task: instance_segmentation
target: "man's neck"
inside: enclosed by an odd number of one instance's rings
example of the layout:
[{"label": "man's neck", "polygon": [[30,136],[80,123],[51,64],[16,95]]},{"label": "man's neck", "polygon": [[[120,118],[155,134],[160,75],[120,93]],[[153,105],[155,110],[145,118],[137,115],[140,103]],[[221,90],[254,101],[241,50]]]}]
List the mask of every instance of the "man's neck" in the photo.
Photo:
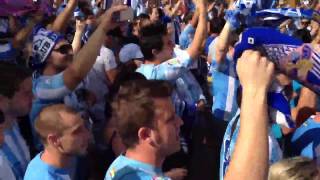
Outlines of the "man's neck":
[{"label": "man's neck", "polygon": [[144,64],[152,64],[157,65],[162,63],[160,60],[156,59],[154,60],[150,61],[152,60],[145,60]]},{"label": "man's neck", "polygon": [[5,121],[4,124],[4,128],[6,129],[11,127],[16,118],[16,117],[13,112],[11,112],[10,108],[5,108],[3,104],[1,102],[0,105],[0,111],[2,111],[4,116]]},{"label": "man's neck", "polygon": [[47,76],[51,76],[59,73],[61,72],[59,71],[55,68],[51,66],[46,66],[48,67],[45,67],[43,71],[43,75]]},{"label": "man's neck", "polygon": [[160,155],[152,149],[148,148],[136,147],[133,149],[128,149],[126,152],[125,156],[131,159],[133,159],[144,163],[149,164],[155,167],[160,168],[161,168],[163,163],[165,159],[165,157]]},{"label": "man's neck", "polygon": [[48,164],[57,168],[64,168],[69,167],[69,166],[71,162],[72,158],[71,156],[63,155],[55,150],[54,149],[46,148],[45,149],[40,158],[41,158],[41,160]]}]

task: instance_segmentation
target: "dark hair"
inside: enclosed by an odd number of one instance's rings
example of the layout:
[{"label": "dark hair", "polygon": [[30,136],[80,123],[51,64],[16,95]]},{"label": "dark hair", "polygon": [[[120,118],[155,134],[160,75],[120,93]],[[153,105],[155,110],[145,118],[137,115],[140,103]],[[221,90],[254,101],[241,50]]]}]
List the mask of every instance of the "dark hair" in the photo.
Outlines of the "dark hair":
[{"label": "dark hair", "polygon": [[140,43],[141,51],[144,56],[145,59],[149,60],[153,60],[154,56],[152,52],[152,50],[154,50],[161,51],[163,47],[163,41],[162,37],[167,34],[167,30],[165,26],[162,24],[158,23],[154,23],[149,25],[148,25],[141,28],[140,33]]},{"label": "dark hair", "polygon": [[190,20],[192,20],[194,13],[192,12],[188,12],[188,14],[183,18],[183,22],[186,24],[188,24]]},{"label": "dark hair", "polygon": [[222,30],[224,26],[226,21],[225,20],[221,18],[216,17],[214,18],[209,21],[210,27],[210,33],[217,33],[219,34]]},{"label": "dark hair", "polygon": [[294,37],[301,40],[305,43],[311,43],[312,39],[311,35],[309,30],[305,29],[300,29],[294,32],[293,37]]},{"label": "dark hair", "polygon": [[163,18],[165,14],[164,13],[162,9],[158,7],[152,7],[151,9],[150,7],[149,14],[151,14],[153,10],[153,9],[157,9],[159,16],[160,21],[162,17]]},{"label": "dark hair", "polygon": [[154,104],[154,98],[165,98],[170,97],[172,92],[172,88],[168,82],[156,80],[139,80],[137,81],[131,81],[126,83],[121,87],[118,95],[115,100],[112,104],[113,110],[113,118],[115,118],[115,122],[119,133],[123,143],[127,148],[133,148],[139,142],[138,133],[139,129],[143,127],[156,128],[154,120],[155,112],[156,108]]},{"label": "dark hair", "polygon": [[26,78],[31,77],[32,73],[31,70],[28,69],[21,66],[15,65],[17,64],[13,64],[6,62],[0,62],[0,70],[1,74],[0,79],[0,95],[2,95],[9,98],[12,98],[17,90],[19,90],[19,86]]},{"label": "dark hair", "polygon": [[150,16],[148,14],[142,13],[140,15],[136,17],[136,20],[149,19],[150,19]]}]

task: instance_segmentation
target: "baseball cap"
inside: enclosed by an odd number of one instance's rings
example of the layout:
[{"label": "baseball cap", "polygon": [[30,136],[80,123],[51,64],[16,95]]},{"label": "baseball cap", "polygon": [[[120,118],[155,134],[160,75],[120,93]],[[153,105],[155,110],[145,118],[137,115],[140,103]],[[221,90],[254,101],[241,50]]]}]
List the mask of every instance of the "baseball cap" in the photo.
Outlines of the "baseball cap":
[{"label": "baseball cap", "polygon": [[139,46],[137,44],[131,43],[122,47],[119,53],[119,56],[120,62],[125,63],[131,60],[136,59],[140,59],[144,58],[144,57]]},{"label": "baseball cap", "polygon": [[42,68],[45,63],[45,62],[56,44],[60,40],[65,38],[61,35],[52,31],[47,30],[44,28],[39,28],[33,37],[32,52],[31,64],[30,64],[32,68],[37,69]]}]

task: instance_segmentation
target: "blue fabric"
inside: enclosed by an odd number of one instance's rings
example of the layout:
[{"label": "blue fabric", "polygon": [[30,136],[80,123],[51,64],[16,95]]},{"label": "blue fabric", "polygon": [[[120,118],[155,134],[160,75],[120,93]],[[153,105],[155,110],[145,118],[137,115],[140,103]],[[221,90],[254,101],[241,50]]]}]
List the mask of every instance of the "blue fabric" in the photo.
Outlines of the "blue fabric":
[{"label": "blue fabric", "polygon": [[[175,93],[178,95],[175,95],[173,100],[176,107],[181,107],[181,103],[184,102],[186,103],[186,106],[192,106],[200,100],[205,99],[202,90],[200,86],[191,73],[187,68],[190,66],[192,61],[189,56],[187,52],[185,52],[180,54],[175,58],[169,60],[157,65],[153,64],[142,64],[136,71],[144,75],[147,79],[166,80],[172,84],[175,88]],[[180,116],[182,112],[178,113]]]},{"label": "blue fabric", "polygon": [[[234,57],[236,60],[241,56],[242,52],[248,49],[261,50],[267,54],[268,58],[274,62],[278,66],[281,62],[281,58],[287,56],[301,45],[302,45],[302,41],[281,33],[271,28],[265,28],[250,28],[242,33],[242,37],[240,41],[235,47],[235,52]],[[288,125],[294,125],[291,119],[290,106],[285,104],[286,99],[281,92],[277,91],[278,92],[268,92],[273,95],[268,97],[268,104],[273,108],[284,114]],[[265,38],[267,33],[268,37],[269,38]]]},{"label": "blue fabric", "polygon": [[31,161],[27,168],[27,170],[24,177],[24,180],[71,180],[71,178],[68,170],[67,169],[57,168],[46,163],[42,160],[41,159],[42,152],[41,152]]},{"label": "blue fabric", "polygon": [[280,19],[285,17],[288,18],[298,18],[313,19],[317,21],[319,23],[320,18],[316,18],[319,16],[319,12],[312,9],[291,8],[290,8],[280,8],[276,9],[264,9],[260,11],[257,11],[255,14],[256,17],[276,17]]},{"label": "blue fabric", "polygon": [[35,73],[32,82],[33,87],[32,88],[33,93],[35,97],[33,101],[32,108],[30,114],[30,120],[31,126],[33,131],[34,139],[37,143],[38,150],[42,148],[42,146],[38,137],[34,129],[34,123],[38,115],[43,108],[49,105],[59,103],[63,103],[64,99],[64,97],[71,93],[71,91],[65,86],[63,76],[63,72],[52,76],[44,76],[36,74]]},{"label": "blue fabric", "polygon": [[28,149],[20,132],[18,125],[15,123],[10,127],[4,130],[5,138],[5,142],[0,146],[0,150],[7,160],[14,174],[16,179],[21,180],[22,180],[28,163],[30,159],[30,155]]},{"label": "blue fabric", "polygon": [[18,53],[18,51],[13,47],[11,42],[4,44],[0,44],[0,61],[4,61],[15,62],[15,58],[17,57]]},{"label": "blue fabric", "polygon": [[154,179],[169,180],[170,178],[165,177],[160,168],[157,168],[149,164],[148,164],[128,158],[122,155],[120,155],[110,166],[105,176],[105,180],[118,180],[122,179],[135,180],[149,180]]},{"label": "blue fabric", "polygon": [[180,35],[179,40],[179,44],[181,49],[187,49],[191,43],[193,39],[195,32],[195,28],[190,24],[188,24],[183,30]]},{"label": "blue fabric", "polygon": [[[223,143],[221,148],[220,159],[220,180],[223,180],[228,167],[230,164],[231,158],[235,148],[237,138],[238,138],[240,127],[240,110],[238,110],[235,115],[229,123],[226,130],[223,140]],[[272,133],[272,132],[269,131],[269,163],[272,164],[282,159],[282,152],[279,146]],[[233,131],[233,134],[232,131],[233,127],[235,127]],[[238,123],[235,126],[234,123]]]},{"label": "blue fabric", "polygon": [[[214,118],[219,120],[230,121],[235,114],[238,108],[237,99],[237,90],[239,86],[239,81],[236,76],[236,71],[234,61],[231,57],[227,56],[224,61],[222,61],[219,65],[216,61],[215,56],[215,51],[213,51],[211,68],[212,74],[212,97],[213,95],[212,113]],[[213,40],[216,41],[217,39]]]},{"label": "blue fabric", "polygon": [[208,55],[209,49],[209,47],[211,43],[216,37],[212,36],[210,36],[206,39],[204,51],[206,55]]},{"label": "blue fabric", "polygon": [[302,156],[309,157],[309,158],[319,160],[320,152],[320,135],[319,137],[320,131],[320,123],[315,121],[312,116],[298,128],[294,133],[291,140],[292,144],[292,149],[294,153],[294,155],[298,156]]}]

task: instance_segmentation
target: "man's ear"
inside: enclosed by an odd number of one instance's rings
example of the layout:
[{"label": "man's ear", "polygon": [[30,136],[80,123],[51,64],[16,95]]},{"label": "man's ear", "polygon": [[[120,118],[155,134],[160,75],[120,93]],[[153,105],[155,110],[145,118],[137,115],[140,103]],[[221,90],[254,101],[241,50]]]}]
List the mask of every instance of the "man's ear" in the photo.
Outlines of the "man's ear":
[{"label": "man's ear", "polygon": [[159,51],[155,49],[152,49],[152,53],[154,57],[159,53]]},{"label": "man's ear", "polygon": [[151,135],[151,129],[146,127],[141,127],[138,131],[138,135],[139,141],[150,141]]},{"label": "man's ear", "polygon": [[47,137],[47,141],[48,145],[51,145],[55,147],[59,147],[60,146],[60,142],[58,136],[54,134],[49,134]]},{"label": "man's ear", "polygon": [[6,112],[7,109],[9,109],[10,99],[8,97],[1,95],[0,96],[0,108],[1,108],[3,113]]}]

